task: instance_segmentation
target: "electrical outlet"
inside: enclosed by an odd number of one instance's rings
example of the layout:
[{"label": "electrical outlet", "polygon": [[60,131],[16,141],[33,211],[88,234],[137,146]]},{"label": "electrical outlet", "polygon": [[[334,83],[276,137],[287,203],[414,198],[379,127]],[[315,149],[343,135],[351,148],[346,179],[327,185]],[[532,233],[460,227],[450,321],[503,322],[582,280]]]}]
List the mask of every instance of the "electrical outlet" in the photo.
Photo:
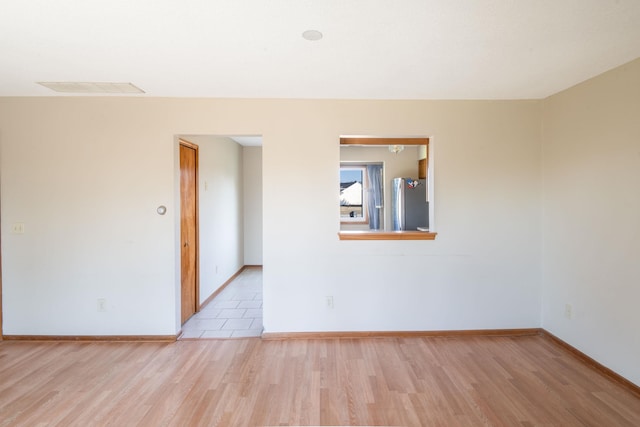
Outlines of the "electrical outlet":
[{"label": "electrical outlet", "polygon": [[25,226],[24,223],[13,223],[11,227],[11,232],[14,234],[24,234],[25,230]]},{"label": "electrical outlet", "polygon": [[565,304],[565,308],[564,315],[566,319],[572,319],[573,317],[573,309],[571,304]]},{"label": "electrical outlet", "polygon": [[326,296],[325,299],[325,303],[327,308],[330,309],[334,309],[334,297],[332,296]]},{"label": "electrical outlet", "polygon": [[101,298],[97,299],[97,311],[100,312],[106,312],[107,310],[107,300],[104,298]]}]

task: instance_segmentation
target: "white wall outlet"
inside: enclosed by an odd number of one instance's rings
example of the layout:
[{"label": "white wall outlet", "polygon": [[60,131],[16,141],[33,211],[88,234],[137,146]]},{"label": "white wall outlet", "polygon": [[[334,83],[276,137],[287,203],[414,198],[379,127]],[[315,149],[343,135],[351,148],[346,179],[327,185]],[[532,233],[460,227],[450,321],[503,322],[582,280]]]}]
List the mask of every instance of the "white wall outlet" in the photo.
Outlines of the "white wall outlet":
[{"label": "white wall outlet", "polygon": [[565,306],[564,317],[567,319],[572,319],[573,317],[573,309],[571,304],[565,304]]},{"label": "white wall outlet", "polygon": [[24,234],[25,230],[25,226],[24,223],[13,223],[11,227],[11,232],[14,234]]},{"label": "white wall outlet", "polygon": [[106,312],[107,310],[107,300],[104,298],[101,298],[97,299],[97,311],[100,312]]},{"label": "white wall outlet", "polygon": [[332,296],[326,296],[325,299],[325,304],[328,309],[334,309],[334,297]]},{"label": "white wall outlet", "polygon": [[218,274],[219,266],[217,265],[215,265],[215,273]]}]

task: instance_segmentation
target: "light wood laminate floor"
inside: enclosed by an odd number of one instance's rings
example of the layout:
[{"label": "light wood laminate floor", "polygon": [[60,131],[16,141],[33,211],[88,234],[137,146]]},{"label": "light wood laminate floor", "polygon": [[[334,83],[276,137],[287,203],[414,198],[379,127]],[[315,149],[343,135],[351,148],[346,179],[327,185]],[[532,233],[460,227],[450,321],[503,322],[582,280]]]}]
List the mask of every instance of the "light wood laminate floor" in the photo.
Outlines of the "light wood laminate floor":
[{"label": "light wood laminate floor", "polygon": [[552,425],[575,426],[640,426],[640,398],[587,366],[544,336],[521,337],[389,338],[265,341],[258,339],[179,341],[175,343],[0,342],[0,426],[104,425],[179,426],[345,425],[514,426]]}]

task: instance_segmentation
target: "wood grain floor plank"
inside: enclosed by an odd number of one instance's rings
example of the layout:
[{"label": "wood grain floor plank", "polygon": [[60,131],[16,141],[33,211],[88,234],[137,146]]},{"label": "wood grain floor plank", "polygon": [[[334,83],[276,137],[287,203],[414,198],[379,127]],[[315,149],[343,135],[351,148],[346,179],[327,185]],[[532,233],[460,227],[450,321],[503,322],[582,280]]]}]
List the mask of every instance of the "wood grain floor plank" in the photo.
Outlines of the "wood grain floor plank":
[{"label": "wood grain floor plank", "polygon": [[348,425],[511,426],[556,425],[640,426],[640,400],[637,395],[592,368],[545,336],[493,337],[460,336],[456,337],[401,337],[263,341],[259,339],[180,341],[173,343],[120,342],[116,343],[0,341],[0,426],[104,426],[108,425],[175,426]]}]

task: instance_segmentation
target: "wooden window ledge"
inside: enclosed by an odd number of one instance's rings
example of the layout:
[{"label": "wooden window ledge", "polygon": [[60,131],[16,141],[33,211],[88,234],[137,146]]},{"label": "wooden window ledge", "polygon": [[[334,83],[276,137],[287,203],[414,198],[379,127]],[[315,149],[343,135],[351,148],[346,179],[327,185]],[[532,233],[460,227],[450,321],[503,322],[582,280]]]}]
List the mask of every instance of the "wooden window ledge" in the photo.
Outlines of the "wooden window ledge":
[{"label": "wooden window ledge", "polygon": [[437,234],[434,232],[412,231],[340,231],[338,234],[340,240],[434,240]]}]

